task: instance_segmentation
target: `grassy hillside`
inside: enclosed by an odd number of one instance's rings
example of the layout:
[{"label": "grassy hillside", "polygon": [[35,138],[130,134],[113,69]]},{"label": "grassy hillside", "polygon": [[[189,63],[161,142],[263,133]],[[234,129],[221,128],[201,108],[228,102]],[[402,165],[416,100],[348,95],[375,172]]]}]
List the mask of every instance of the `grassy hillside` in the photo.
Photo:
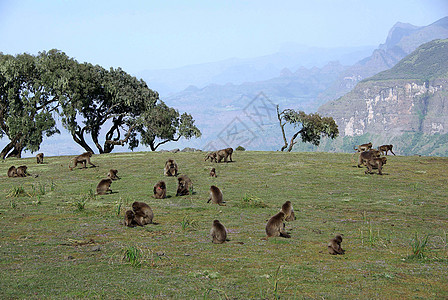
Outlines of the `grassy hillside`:
[{"label": "grassy hillside", "polygon": [[[389,156],[384,176],[364,174],[364,169],[355,168],[349,154],[256,152],[236,152],[232,164],[204,162],[202,153],[131,153],[96,155],[91,160],[100,167],[67,171],[68,157],[48,157],[45,165],[37,165],[34,159],[8,160],[0,164],[0,266],[2,273],[0,284],[0,298],[126,298],[231,299],[314,298],[448,298],[448,217],[447,158]],[[287,199],[292,201],[298,219],[285,225],[292,239],[274,238],[263,241],[265,224],[268,218],[276,213]],[[128,229],[120,223],[133,201],[144,201],[152,207],[157,225]],[[188,174],[194,183],[195,195],[176,197],[176,178],[163,178],[163,165],[167,158],[174,158],[178,162],[181,174]],[[113,195],[91,197],[90,192],[112,167],[118,169],[122,179],[112,183]],[[208,236],[213,219],[219,219],[227,228],[230,242],[220,245],[212,244]],[[344,233],[343,247],[347,253],[342,256],[330,256],[325,246],[334,235]],[[209,188],[213,183],[222,189],[227,206],[223,207],[206,203]],[[12,165],[28,165],[29,172],[39,177],[7,178],[6,171]],[[169,199],[157,200],[151,197],[153,184],[162,179],[167,183]],[[422,253],[424,258],[412,257],[412,246],[426,238],[428,242]],[[207,177],[211,165],[217,168],[218,178]],[[130,253],[139,254],[133,264],[122,257],[131,257]]]}]

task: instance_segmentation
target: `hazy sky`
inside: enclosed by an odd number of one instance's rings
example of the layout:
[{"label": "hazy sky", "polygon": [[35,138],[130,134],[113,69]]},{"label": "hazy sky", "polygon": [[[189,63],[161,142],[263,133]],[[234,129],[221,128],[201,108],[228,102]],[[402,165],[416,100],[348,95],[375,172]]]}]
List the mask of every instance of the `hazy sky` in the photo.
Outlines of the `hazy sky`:
[{"label": "hazy sky", "polygon": [[215,1],[211,0],[195,1],[150,1],[40,0],[0,0],[0,52],[11,54],[27,52],[33,54],[54,48],[61,50],[81,62],[85,61],[105,67],[121,67],[126,71],[133,74],[145,69],[171,68],[187,65],[221,60],[234,57],[247,58],[273,53],[286,43],[325,47],[377,45],[385,41],[388,30],[398,21],[420,26],[429,24],[448,15],[448,0],[383,0],[245,1]]}]

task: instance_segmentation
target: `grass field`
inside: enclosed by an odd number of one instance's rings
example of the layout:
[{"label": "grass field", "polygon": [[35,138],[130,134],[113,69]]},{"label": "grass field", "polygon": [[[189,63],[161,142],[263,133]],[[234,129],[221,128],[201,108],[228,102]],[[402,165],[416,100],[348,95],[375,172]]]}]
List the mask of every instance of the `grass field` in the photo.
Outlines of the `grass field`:
[{"label": "grass field", "polygon": [[[0,299],[18,298],[37,299],[58,298],[171,299],[337,299],[408,298],[435,299],[448,298],[448,158],[389,156],[382,175],[367,175],[351,161],[351,154],[257,152],[235,152],[233,164],[204,162],[204,153],[157,153],[143,152],[94,155],[91,161],[99,167],[69,171],[67,166],[70,157],[45,157],[45,164],[37,165],[34,159],[9,159],[0,164],[0,271]],[[264,241],[266,220],[276,213],[287,199],[293,203],[297,220],[285,224],[291,239],[275,238]],[[124,214],[134,201],[144,201],[152,207],[157,223],[132,229],[121,225]],[[163,165],[168,158],[176,159],[181,174],[187,174],[193,181],[195,194],[176,198],[177,179],[163,176]],[[91,193],[110,168],[118,169],[121,180],[112,182],[112,195],[95,196]],[[230,241],[224,244],[212,244],[208,235],[214,219],[219,219],[227,228]],[[207,205],[208,189],[213,183],[221,189],[228,206]],[[342,246],[346,251],[346,255],[330,256],[326,248],[328,241],[339,233],[344,235]],[[5,175],[10,165],[27,165],[30,173],[39,177],[9,178]],[[154,183],[162,179],[166,181],[168,198],[159,201],[151,197]],[[218,177],[211,179],[208,175],[211,165],[216,167]]]}]

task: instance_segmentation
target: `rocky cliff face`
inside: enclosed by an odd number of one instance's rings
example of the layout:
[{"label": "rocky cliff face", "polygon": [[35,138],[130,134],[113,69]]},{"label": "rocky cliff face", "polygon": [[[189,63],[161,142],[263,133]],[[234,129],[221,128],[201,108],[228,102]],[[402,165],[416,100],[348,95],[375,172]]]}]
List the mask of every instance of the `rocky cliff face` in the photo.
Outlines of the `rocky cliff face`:
[{"label": "rocky cliff face", "polygon": [[407,132],[419,132],[431,135],[437,133],[443,134],[448,133],[448,80],[438,79],[433,81],[409,80],[402,80],[378,82],[362,82],[350,93],[338,100],[322,106],[318,111],[323,115],[333,117],[338,125],[341,136],[356,136],[370,133],[388,136],[397,136]]}]

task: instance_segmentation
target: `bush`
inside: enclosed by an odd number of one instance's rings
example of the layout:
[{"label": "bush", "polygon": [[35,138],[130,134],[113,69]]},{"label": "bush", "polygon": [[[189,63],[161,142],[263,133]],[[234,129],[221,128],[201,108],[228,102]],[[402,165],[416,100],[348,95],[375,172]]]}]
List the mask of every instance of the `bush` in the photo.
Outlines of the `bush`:
[{"label": "bush", "polygon": [[243,148],[245,147],[239,146],[234,150],[239,151],[244,151],[247,149]]}]

